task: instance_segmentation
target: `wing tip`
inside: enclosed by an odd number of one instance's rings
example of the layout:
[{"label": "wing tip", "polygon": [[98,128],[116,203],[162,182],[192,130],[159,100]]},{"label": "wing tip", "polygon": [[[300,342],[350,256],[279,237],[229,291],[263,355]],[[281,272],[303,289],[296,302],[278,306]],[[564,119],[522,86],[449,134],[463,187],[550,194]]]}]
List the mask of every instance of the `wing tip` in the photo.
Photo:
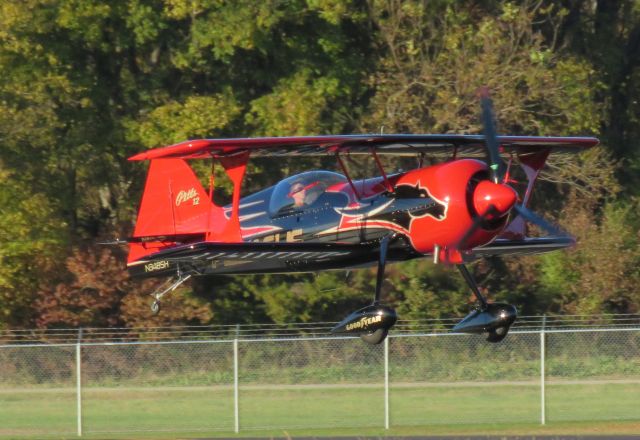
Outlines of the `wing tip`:
[{"label": "wing tip", "polygon": [[148,158],[147,152],[142,152],[132,156],[127,159],[129,161],[140,161],[147,160]]},{"label": "wing tip", "polygon": [[128,158],[129,161],[139,161],[170,157],[179,157],[188,156],[200,153],[210,144],[210,140],[204,139],[195,139],[193,140],[189,140],[167,146],[151,149],[137,154]]}]

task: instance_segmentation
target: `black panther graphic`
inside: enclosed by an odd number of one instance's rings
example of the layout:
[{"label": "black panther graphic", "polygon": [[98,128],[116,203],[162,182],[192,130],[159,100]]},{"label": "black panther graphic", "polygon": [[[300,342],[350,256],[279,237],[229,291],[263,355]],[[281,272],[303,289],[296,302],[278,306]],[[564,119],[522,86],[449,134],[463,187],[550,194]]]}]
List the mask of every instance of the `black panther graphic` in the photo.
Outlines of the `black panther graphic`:
[{"label": "black panther graphic", "polygon": [[411,185],[403,184],[396,186],[395,190],[393,202],[380,211],[370,216],[366,216],[366,219],[372,221],[378,220],[390,222],[395,224],[406,230],[410,229],[411,221],[416,218],[421,218],[426,216],[430,216],[439,221],[446,218],[447,204],[443,203],[432,197],[427,188],[421,186],[419,181],[415,186]]}]

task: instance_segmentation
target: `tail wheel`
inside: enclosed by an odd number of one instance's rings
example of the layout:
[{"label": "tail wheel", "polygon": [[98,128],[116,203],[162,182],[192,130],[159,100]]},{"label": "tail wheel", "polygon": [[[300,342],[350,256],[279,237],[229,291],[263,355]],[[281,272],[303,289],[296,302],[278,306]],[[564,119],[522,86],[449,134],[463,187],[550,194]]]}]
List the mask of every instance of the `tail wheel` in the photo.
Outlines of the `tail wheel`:
[{"label": "tail wheel", "polygon": [[369,333],[359,335],[361,339],[368,344],[375,345],[379,344],[384,341],[388,334],[388,329],[381,328]]}]

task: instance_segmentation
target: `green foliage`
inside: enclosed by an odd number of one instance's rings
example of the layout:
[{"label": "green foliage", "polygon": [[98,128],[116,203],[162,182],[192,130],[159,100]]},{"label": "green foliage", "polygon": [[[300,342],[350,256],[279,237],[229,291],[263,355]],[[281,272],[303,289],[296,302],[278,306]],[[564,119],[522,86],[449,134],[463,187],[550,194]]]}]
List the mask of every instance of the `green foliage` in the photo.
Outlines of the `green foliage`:
[{"label": "green foliage", "polygon": [[638,175],[635,171],[640,158],[640,150],[637,140],[640,135],[640,124],[638,124],[640,88],[640,46],[636,40],[640,29],[640,11],[637,1],[627,1],[611,2],[601,0],[597,2],[597,7],[589,8],[585,3],[576,3],[569,6],[569,13],[563,31],[566,36],[565,43],[569,49],[591,63],[602,89],[597,99],[604,107],[599,123],[602,128],[602,138],[616,158],[625,160],[625,166],[618,171],[625,186],[625,190],[631,194],[638,194]]},{"label": "green foliage", "polygon": [[184,103],[172,101],[158,107],[148,114],[129,124],[130,131],[129,140],[137,139],[141,146],[151,148],[175,143],[192,138],[199,138],[214,137],[216,133],[228,126],[240,112],[240,107],[232,95],[217,94],[212,96],[189,96]]},{"label": "green foliage", "polygon": [[257,126],[256,135],[287,136],[323,132],[323,118],[330,110],[330,99],[340,95],[340,83],[338,79],[321,76],[314,79],[311,70],[307,69],[298,72],[292,77],[283,78],[271,93],[252,101],[251,111],[247,116],[247,123]]},{"label": "green foliage", "polygon": [[0,204],[3,208],[0,212],[0,327],[33,324],[33,301],[40,284],[47,279],[55,280],[54,271],[57,267],[57,256],[64,251],[66,239],[66,227],[47,198],[40,194],[31,194],[21,185],[11,179],[11,173],[0,169]]},{"label": "green foliage", "polygon": [[502,13],[496,16],[471,7],[465,2],[434,2],[428,6],[417,2],[406,2],[400,7],[382,3],[377,5],[374,18],[385,37],[386,54],[380,60],[380,67],[372,81],[376,91],[370,113],[364,120],[366,127],[373,129],[382,125],[395,132],[480,132],[476,91],[481,86],[486,86],[491,90],[500,131],[541,135],[598,132],[599,106],[592,101],[596,91],[593,69],[585,60],[567,56],[561,57],[534,26],[535,21],[545,19],[541,3],[526,2],[518,6],[508,2],[502,3]]},{"label": "green foliage", "polygon": [[209,1],[169,0],[166,4],[166,13],[171,19],[191,21],[189,32],[192,37],[188,43],[187,51],[180,51],[175,58],[175,62],[178,67],[185,67],[194,64],[204,67],[208,64],[206,58],[210,53],[216,59],[227,61],[237,52],[243,50],[256,50],[267,51],[270,44],[270,34],[273,29],[285,16],[286,12],[291,12],[292,8],[284,9],[281,2],[273,0],[258,2],[247,0],[231,2],[227,3],[215,0]]},{"label": "green foliage", "polygon": [[314,276],[304,275],[277,280],[275,284],[276,288],[272,290],[264,289],[260,296],[266,304],[269,317],[278,323],[297,322],[331,322],[341,319],[340,313],[362,307],[370,301],[369,296],[373,292],[370,288],[370,284],[365,281],[368,271],[360,271],[351,275],[347,282],[345,272],[323,272]]},{"label": "green foliage", "polygon": [[637,288],[640,278],[640,257],[638,253],[639,237],[637,233],[639,208],[637,199],[623,203],[609,203],[604,207],[600,224],[594,224],[592,217],[592,213],[577,201],[572,202],[564,215],[570,216],[565,223],[577,237],[578,245],[576,249],[564,254],[553,254],[540,259],[542,276],[540,280],[543,288],[549,291],[558,309],[575,314],[614,313],[636,313],[640,304]]},{"label": "green foliage", "polygon": [[[144,168],[125,161],[133,152],[197,137],[304,135],[362,131],[409,132],[479,132],[477,86],[488,85],[494,98],[500,132],[517,134],[600,135],[604,145],[578,158],[553,157],[533,198],[580,238],[576,253],[477,264],[475,273],[494,299],[517,301],[528,314],[550,310],[565,312],[638,311],[639,298],[632,288],[638,280],[637,200],[640,126],[640,53],[635,38],[640,30],[640,12],[635,1],[564,2],[451,0],[387,2],[320,0],[293,1],[133,0],[110,2],[71,0],[28,0],[0,2],[0,187],[1,215],[0,313],[5,326],[30,325],[36,313],[33,300],[42,285],[62,295],[77,291],[78,274],[92,271],[71,252],[100,237],[129,236],[144,181]],[[374,289],[371,270],[355,271],[346,283],[343,273],[204,280],[186,300],[198,319],[220,323],[331,320],[367,303]],[[454,272],[422,260],[390,267],[384,295],[408,319],[464,314],[469,292]],[[242,189],[250,193],[296,171],[333,165],[327,160],[270,161],[255,159]],[[128,323],[145,323],[149,315],[132,293],[116,308]],[[223,204],[229,185],[216,168],[216,201]],[[88,246],[86,261],[101,262],[101,249]],[[211,301],[213,311],[202,310],[200,299]],[[118,255],[109,265],[124,267]],[[104,322],[96,315],[81,322]],[[392,169],[402,164],[391,159]]]},{"label": "green foliage", "polygon": [[430,261],[419,260],[403,263],[389,269],[389,282],[390,290],[388,294],[398,302],[398,312],[403,319],[418,320],[429,318],[446,318],[452,315],[462,315],[466,313],[470,292],[467,287],[454,268],[440,265],[436,266]]}]

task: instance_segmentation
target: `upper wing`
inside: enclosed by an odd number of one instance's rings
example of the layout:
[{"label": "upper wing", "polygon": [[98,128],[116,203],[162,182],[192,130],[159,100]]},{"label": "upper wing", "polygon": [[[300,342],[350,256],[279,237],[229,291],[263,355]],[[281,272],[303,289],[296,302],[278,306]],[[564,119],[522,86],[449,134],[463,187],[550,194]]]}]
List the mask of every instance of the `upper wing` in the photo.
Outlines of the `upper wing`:
[{"label": "upper wing", "polygon": [[[250,152],[252,156],[319,156],[339,153],[360,154],[370,154],[373,149],[377,154],[413,155],[417,153],[438,154],[450,154],[454,151],[462,155],[484,155],[486,151],[484,135],[445,135],[401,134],[399,135],[348,135],[326,136],[217,139],[204,139],[192,140],[165,147],[153,149],[132,156],[129,160],[146,160],[162,158],[179,158],[188,159],[230,155],[242,152]],[[598,139],[591,137],[544,137],[522,136],[498,136],[502,152],[530,153],[546,150],[553,152],[578,152],[598,144]]]}]

